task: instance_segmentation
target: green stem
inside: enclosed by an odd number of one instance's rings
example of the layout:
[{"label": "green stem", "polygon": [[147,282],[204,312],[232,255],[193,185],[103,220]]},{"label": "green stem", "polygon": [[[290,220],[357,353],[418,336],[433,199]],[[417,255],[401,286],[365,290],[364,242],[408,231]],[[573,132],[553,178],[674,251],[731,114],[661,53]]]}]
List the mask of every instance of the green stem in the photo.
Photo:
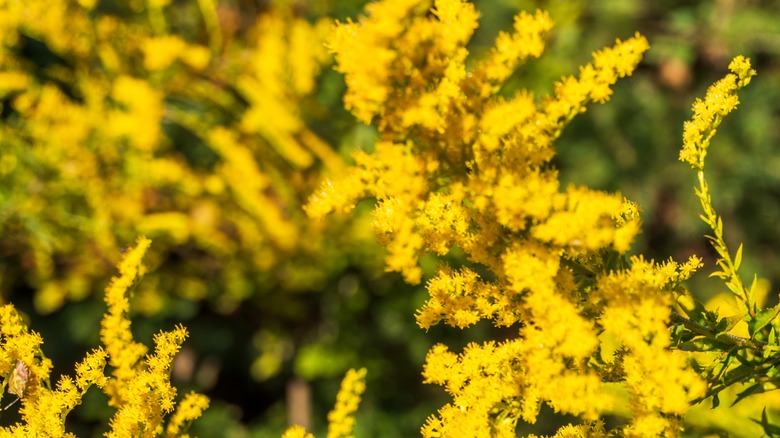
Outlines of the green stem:
[{"label": "green stem", "polygon": [[213,53],[219,53],[222,45],[222,35],[216,6],[214,0],[198,0],[198,4],[200,8],[204,21],[205,26],[209,37],[209,46]]},{"label": "green stem", "polygon": [[147,0],[147,11],[149,18],[151,27],[156,35],[167,35],[167,23],[161,6],[155,2]]},{"label": "green stem", "polygon": [[744,381],[745,377],[749,376],[753,374],[753,370],[744,370],[746,371],[737,374],[733,376],[728,380],[709,389],[707,391],[704,395],[698,398],[691,400],[690,403],[691,405],[700,403],[709,397],[716,395],[730,386],[737,383]]},{"label": "green stem", "polygon": [[741,348],[746,348],[758,351],[762,351],[768,345],[764,342],[750,339],[727,333],[719,333],[714,329],[700,324],[679,314],[673,310],[670,318],[672,322],[682,325],[693,333],[724,343]]},{"label": "green stem", "polygon": [[751,317],[755,316],[755,311],[754,300],[751,292],[746,289],[739,276],[737,271],[738,267],[732,259],[727,245],[723,237],[722,220],[717,214],[713,206],[707,182],[705,178],[703,169],[700,169],[697,174],[699,185],[699,189],[696,193],[700,200],[703,210],[702,220],[712,229],[714,235],[709,237],[710,242],[720,257],[718,262],[723,274],[722,278],[731,291],[738,297]]}]

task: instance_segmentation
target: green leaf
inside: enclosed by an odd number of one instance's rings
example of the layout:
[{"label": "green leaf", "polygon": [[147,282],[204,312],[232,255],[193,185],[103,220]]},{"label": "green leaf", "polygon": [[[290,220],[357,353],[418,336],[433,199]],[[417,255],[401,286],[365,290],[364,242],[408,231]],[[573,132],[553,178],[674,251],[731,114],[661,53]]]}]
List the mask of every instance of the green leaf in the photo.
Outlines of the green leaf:
[{"label": "green leaf", "polygon": [[743,369],[750,368],[754,368],[756,365],[756,359],[753,357],[744,357],[738,353],[734,355],[734,357],[738,361],[744,366]]},{"label": "green leaf", "polygon": [[714,394],[712,397],[712,409],[713,409],[717,408],[720,404],[720,402],[718,394]]},{"label": "green leaf", "polygon": [[741,264],[743,251],[743,244],[740,244],[740,245],[736,253],[734,263],[734,271],[738,270]]},{"label": "green leaf", "polygon": [[756,364],[745,358],[743,358],[737,355],[736,358],[741,364],[729,370],[724,374],[718,376],[720,382],[728,382],[745,381],[755,375],[756,371]]},{"label": "green leaf", "polygon": [[728,276],[728,274],[722,271],[715,271],[710,274],[709,277],[717,277],[721,279],[726,279]]},{"label": "green leaf", "polygon": [[718,322],[715,328],[716,332],[716,334],[724,333],[728,331],[729,324],[729,320],[727,318],[723,318],[718,321]]},{"label": "green leaf", "polygon": [[732,315],[734,316],[725,317],[721,319],[716,327],[717,333],[715,334],[727,333],[731,331],[737,324],[745,319],[745,315]]},{"label": "green leaf", "polygon": [[756,333],[771,323],[780,313],[780,304],[774,308],[765,309],[757,313],[752,320],[748,322],[748,329],[751,339],[753,339]]},{"label": "green leaf", "polygon": [[756,310],[755,293],[757,286],[757,274],[754,274],[754,277],[751,285],[747,293],[748,306],[752,307],[753,312],[754,311]]},{"label": "green leaf", "polygon": [[731,405],[732,407],[742,400],[751,395],[755,393],[760,393],[764,392],[761,384],[757,383],[752,385],[743,391],[739,393],[734,401]]},{"label": "green leaf", "polygon": [[686,316],[697,323],[707,325],[706,309],[701,302],[687,295],[683,295],[678,298],[678,303]]},{"label": "green leaf", "polygon": [[754,293],[757,286],[757,274],[754,274],[754,278],[750,287],[749,291],[751,296],[753,296]]},{"label": "green leaf", "polygon": [[777,381],[777,377],[780,376],[780,368],[776,367],[770,367],[769,369],[765,371],[765,373],[766,377],[774,380]]},{"label": "green leaf", "polygon": [[740,296],[742,295],[740,286],[737,282],[733,281],[730,281],[726,283],[726,285],[730,291],[734,293],[735,295]]},{"label": "green leaf", "polygon": [[766,413],[766,407],[763,408],[762,414],[762,418],[760,422],[758,420],[752,419],[750,420],[756,423],[761,425],[765,434],[770,437],[774,438],[775,437],[780,437],[780,427],[773,425],[769,424],[768,417]]}]

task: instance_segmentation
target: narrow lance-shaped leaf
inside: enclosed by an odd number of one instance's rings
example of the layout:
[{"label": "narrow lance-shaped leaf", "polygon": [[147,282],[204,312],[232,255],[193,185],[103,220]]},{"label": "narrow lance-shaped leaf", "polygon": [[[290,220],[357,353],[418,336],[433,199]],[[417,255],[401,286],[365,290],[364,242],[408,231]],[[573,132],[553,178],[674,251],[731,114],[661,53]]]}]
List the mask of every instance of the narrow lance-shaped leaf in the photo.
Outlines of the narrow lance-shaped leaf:
[{"label": "narrow lance-shaped leaf", "polygon": [[776,437],[780,437],[780,427],[770,424],[766,411],[766,407],[765,406],[762,412],[762,417],[760,423],[758,420],[752,419],[750,420],[756,423],[761,425],[766,436],[773,438]]},{"label": "narrow lance-shaped leaf", "polygon": [[739,393],[734,401],[731,405],[732,407],[742,400],[753,394],[757,394],[763,392],[763,386],[759,383],[755,383],[757,384],[752,385],[743,391]]},{"label": "narrow lance-shaped leaf", "polygon": [[762,329],[771,323],[780,313],[780,305],[773,308],[764,309],[756,314],[753,319],[748,322],[748,326],[749,332],[751,339],[754,338],[755,334]]},{"label": "narrow lance-shaped leaf", "polygon": [[740,245],[736,253],[734,261],[734,271],[739,270],[741,264],[743,251],[743,244],[740,244]]}]

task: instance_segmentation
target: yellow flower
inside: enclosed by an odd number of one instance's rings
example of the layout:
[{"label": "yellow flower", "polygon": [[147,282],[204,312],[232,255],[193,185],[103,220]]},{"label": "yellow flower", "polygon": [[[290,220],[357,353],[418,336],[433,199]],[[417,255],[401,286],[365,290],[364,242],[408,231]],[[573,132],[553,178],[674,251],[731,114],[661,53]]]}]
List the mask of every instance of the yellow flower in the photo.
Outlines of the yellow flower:
[{"label": "yellow flower", "polygon": [[127,76],[120,76],[114,83],[111,96],[122,108],[109,113],[107,130],[115,136],[127,138],[131,145],[145,151],[151,151],[157,148],[161,134],[160,129],[160,124],[163,113],[162,94],[145,81]]},{"label": "yellow flower", "polygon": [[[180,325],[170,332],[161,332],[154,337],[155,347],[154,354],[146,354],[148,348],[134,340],[130,330],[128,290],[144,272],[142,257],[152,242],[148,239],[140,236],[135,247],[128,250],[119,265],[120,276],[114,278],[106,290],[106,301],[108,309],[102,321],[101,336],[113,370],[111,378],[94,380],[100,386],[105,385],[105,391],[110,397],[109,404],[118,409],[111,420],[110,437],[129,437],[138,434],[156,434],[162,425],[165,415],[174,410],[176,390],[170,383],[170,370],[174,357],[187,335],[186,329]],[[181,430],[184,424],[200,415],[207,405],[208,398],[191,393],[181,402],[179,410],[174,414],[176,431]],[[79,381],[94,371],[95,365],[92,360],[79,367]]]},{"label": "yellow flower", "polygon": [[578,77],[566,77],[556,84],[554,95],[537,97],[525,89],[508,98],[495,96],[505,79],[525,60],[542,55],[544,36],[553,26],[546,12],[518,13],[512,32],[501,32],[488,56],[468,67],[466,44],[476,28],[478,15],[472,4],[459,0],[437,0],[426,14],[423,1],[389,0],[369,4],[366,18],[337,25],[328,43],[348,86],[344,104],[360,121],[376,123],[380,136],[374,154],[356,153],[356,165],[339,180],[331,180],[311,198],[306,211],[313,217],[350,209],[363,196],[375,196],[374,224],[379,240],[387,248],[386,269],[400,272],[410,284],[421,280],[419,257],[427,251],[442,255],[457,247],[474,267],[443,268],[426,284],[431,297],[417,314],[417,323],[426,329],[440,321],[456,327],[468,327],[485,318],[502,327],[522,323],[517,335],[501,343],[470,344],[459,356],[438,345],[429,353],[424,374],[426,381],[444,386],[454,398],[423,426],[423,436],[513,436],[517,420],[533,422],[543,401],[555,409],[593,420],[611,406],[612,399],[604,394],[600,377],[585,365],[598,351],[600,326],[587,312],[594,311],[569,266],[579,259],[588,260],[606,249],[625,254],[640,228],[636,207],[621,196],[575,187],[561,191],[557,172],[550,163],[555,153],[553,143],[567,123],[591,102],[606,102],[617,79],[631,74],[649,45],[640,34],[593,54],[593,62],[581,68]]},{"label": "yellow flower", "polygon": [[361,396],[365,390],[365,378],[367,370],[363,368],[358,370],[351,369],[347,373],[342,382],[341,387],[337,395],[337,400],[333,410],[328,413],[328,438],[351,438],[355,422],[354,415],[361,400]]},{"label": "yellow flower", "polygon": [[544,50],[544,35],[553,28],[552,19],[546,11],[537,10],[533,15],[524,11],[514,17],[513,33],[500,32],[495,44],[486,58],[480,61],[473,74],[472,81],[484,97],[494,94],[499,86],[509,77],[526,58],[533,57],[538,58]]},{"label": "yellow flower", "polygon": [[306,431],[303,427],[298,425],[294,425],[287,429],[282,436],[282,438],[315,438],[312,434],[306,432]]},{"label": "yellow flower", "polygon": [[751,67],[749,59],[739,55],[729,64],[729,70],[733,72],[709,87],[704,100],[696,99],[692,107],[694,113],[692,119],[684,123],[683,142],[683,147],[680,153],[680,160],[689,163],[692,168],[699,170],[703,169],[708,146],[724,116],[731,112],[738,105],[739,101],[737,94],[738,90],[747,85],[756,73]]},{"label": "yellow flower", "polygon": [[134,374],[132,369],[140,358],[146,353],[146,347],[134,341],[128,317],[130,306],[127,294],[128,290],[145,271],[142,261],[143,256],[151,244],[150,240],[140,236],[135,247],[128,250],[118,267],[120,273],[120,277],[114,277],[105,292],[105,299],[108,309],[101,323],[101,339],[108,353],[111,365],[114,369],[114,374],[122,381],[131,380]]},{"label": "yellow flower", "polygon": [[174,413],[169,420],[166,430],[166,436],[170,438],[179,436],[184,426],[195,419],[199,418],[209,405],[209,399],[205,395],[190,392],[179,402]]},{"label": "yellow flower", "polygon": [[[22,422],[6,428],[0,428],[0,436],[65,436],[65,419],[69,412],[80,403],[83,396],[92,384],[102,387],[106,381],[103,372],[106,361],[106,353],[101,349],[93,350],[83,361],[76,365],[76,381],[68,376],[62,376],[57,383],[56,389],[52,390],[48,382],[52,363],[42,355],[41,345],[43,341],[38,334],[27,330],[11,304],[0,307],[0,330],[2,334],[0,338],[0,368],[5,377],[4,384],[10,394],[16,395],[21,401],[20,413]],[[14,364],[9,363],[16,358]]]},{"label": "yellow flower", "polygon": [[144,53],[144,67],[149,70],[162,70],[169,66],[183,53],[186,46],[186,42],[178,36],[172,35],[168,36],[147,38],[143,43],[142,50]]}]

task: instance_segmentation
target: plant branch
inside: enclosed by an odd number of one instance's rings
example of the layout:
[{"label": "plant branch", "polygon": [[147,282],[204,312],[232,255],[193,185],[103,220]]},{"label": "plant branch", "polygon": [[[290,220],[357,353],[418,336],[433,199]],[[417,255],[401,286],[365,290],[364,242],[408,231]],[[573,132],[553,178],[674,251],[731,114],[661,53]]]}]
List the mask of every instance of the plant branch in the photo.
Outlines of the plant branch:
[{"label": "plant branch", "polygon": [[696,194],[700,201],[704,214],[699,217],[710,227],[714,235],[707,236],[712,246],[720,256],[717,264],[721,270],[715,272],[724,282],[729,289],[741,300],[750,316],[755,316],[754,298],[751,291],[745,287],[738,274],[739,267],[741,260],[741,253],[742,247],[737,251],[736,260],[732,259],[727,245],[723,237],[723,230],[722,221],[715,211],[703,169],[703,156],[702,159],[702,167],[697,173],[697,178],[699,185]]},{"label": "plant branch", "polygon": [[746,348],[758,351],[762,351],[768,345],[764,342],[750,339],[727,333],[719,333],[714,329],[696,322],[683,316],[672,310],[671,317],[671,321],[675,323],[681,324],[686,328],[692,332],[720,342],[726,343],[741,348]]}]

